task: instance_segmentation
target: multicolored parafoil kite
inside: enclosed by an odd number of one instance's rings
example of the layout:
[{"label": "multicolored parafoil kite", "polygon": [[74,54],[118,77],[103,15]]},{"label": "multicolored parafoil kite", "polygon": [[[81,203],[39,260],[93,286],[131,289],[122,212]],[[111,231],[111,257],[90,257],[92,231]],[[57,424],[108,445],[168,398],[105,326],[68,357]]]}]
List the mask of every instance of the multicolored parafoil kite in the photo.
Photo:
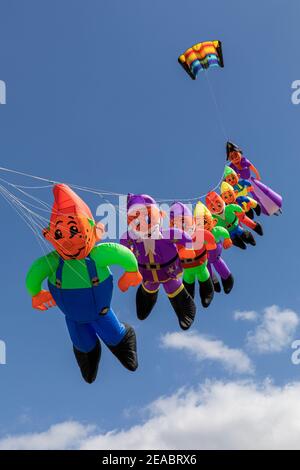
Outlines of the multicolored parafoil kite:
[{"label": "multicolored parafoil kite", "polygon": [[209,41],[198,43],[194,45],[190,48],[186,50],[183,54],[179,56],[178,61],[179,63],[194,81],[197,77],[198,73],[202,70],[207,69],[211,67],[224,67],[223,57],[222,50],[222,43],[218,40],[213,41]]}]

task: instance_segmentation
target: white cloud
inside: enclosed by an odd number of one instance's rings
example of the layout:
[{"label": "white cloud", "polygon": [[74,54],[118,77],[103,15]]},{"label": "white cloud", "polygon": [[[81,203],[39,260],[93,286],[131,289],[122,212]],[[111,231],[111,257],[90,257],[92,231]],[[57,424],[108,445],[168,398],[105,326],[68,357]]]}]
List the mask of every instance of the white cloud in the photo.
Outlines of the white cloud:
[{"label": "white cloud", "polygon": [[244,374],[252,374],[254,371],[254,367],[249,357],[242,350],[230,348],[221,341],[216,339],[212,339],[194,332],[187,333],[168,333],[162,337],[162,343],[163,347],[183,350],[192,354],[198,361],[211,360],[218,362],[229,371]]},{"label": "white cloud", "polygon": [[300,382],[292,383],[283,387],[276,387],[267,382],[260,386],[250,382],[208,382],[196,389],[181,390],[171,396],[159,398],[148,407],[149,415],[146,421],[126,430],[115,430],[105,433],[92,432],[92,427],[73,422],[59,424],[40,434],[23,435],[0,440],[0,449],[68,449],[72,448],[93,449],[208,449],[300,449],[300,409],[299,404]]},{"label": "white cloud", "polygon": [[256,320],[258,316],[257,312],[253,311],[235,311],[233,316],[235,320],[251,321],[255,321]]},{"label": "white cloud", "polygon": [[261,321],[258,325],[255,330],[248,333],[247,342],[248,346],[253,350],[259,353],[279,352],[291,345],[293,339],[297,328],[299,324],[299,317],[293,310],[287,309],[280,309],[277,305],[265,308]]},{"label": "white cloud", "polygon": [[96,427],[88,425],[86,426],[74,421],[67,421],[51,426],[47,431],[38,433],[30,433],[18,436],[8,436],[0,440],[0,450],[10,449],[15,450],[25,450],[29,449],[40,450],[69,449],[77,448],[80,444],[82,440],[86,438]]}]

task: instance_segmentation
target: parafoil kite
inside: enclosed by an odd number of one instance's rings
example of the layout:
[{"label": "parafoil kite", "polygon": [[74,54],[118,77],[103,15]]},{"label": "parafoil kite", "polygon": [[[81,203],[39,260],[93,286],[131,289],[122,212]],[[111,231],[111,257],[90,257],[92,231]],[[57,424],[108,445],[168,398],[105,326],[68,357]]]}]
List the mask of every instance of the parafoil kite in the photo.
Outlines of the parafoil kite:
[{"label": "parafoil kite", "polygon": [[207,69],[211,67],[224,67],[223,55],[222,50],[222,45],[221,41],[217,40],[215,41],[211,41],[201,42],[196,44],[187,50],[179,56],[178,61],[179,63],[194,81],[197,77],[198,73],[202,70]]},{"label": "parafoil kite", "polygon": [[[99,337],[126,368],[133,371],[138,367],[135,330],[129,325],[121,323],[110,306],[113,288],[112,276],[108,265],[115,264],[120,265],[125,271],[119,282],[119,288],[125,292],[129,287],[138,285],[141,281],[136,259],[130,250],[115,243],[95,244],[101,239],[104,228],[101,224],[96,224],[89,208],[66,184],[56,184],[53,191],[55,199],[49,225],[43,232],[44,237],[55,247],[53,251],[35,261],[27,274],[26,285],[29,293],[32,297],[32,305],[35,309],[44,310],[57,305],[65,315],[66,323],[73,345],[74,353],[84,380],[91,384],[96,378],[101,352]],[[42,290],[42,282],[48,278],[48,290]]]}]

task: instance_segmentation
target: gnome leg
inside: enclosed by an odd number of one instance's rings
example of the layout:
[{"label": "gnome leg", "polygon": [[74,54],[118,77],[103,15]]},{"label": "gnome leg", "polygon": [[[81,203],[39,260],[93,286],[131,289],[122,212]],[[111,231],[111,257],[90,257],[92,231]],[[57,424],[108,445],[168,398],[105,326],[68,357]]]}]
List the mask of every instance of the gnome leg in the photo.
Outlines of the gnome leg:
[{"label": "gnome leg", "polygon": [[137,316],[139,320],[143,320],[147,318],[151,312],[155,305],[157,301],[159,288],[159,283],[147,283],[147,287],[143,284],[139,286],[136,295],[136,306]]},{"label": "gnome leg", "polygon": [[197,268],[197,276],[199,283],[199,289],[202,306],[206,309],[210,304],[214,296],[214,288],[212,280],[210,276],[209,270],[207,268],[207,260],[206,262]]},{"label": "gnome leg", "polygon": [[259,203],[257,203],[256,207],[253,207],[253,209],[258,217],[259,216],[261,215],[261,207]]},{"label": "gnome leg", "polygon": [[245,243],[244,242],[241,237],[240,237],[237,236],[232,238],[233,245],[239,247],[241,249],[245,250],[247,248]]},{"label": "gnome leg", "polygon": [[83,378],[87,383],[93,383],[97,377],[98,367],[101,355],[101,344],[98,338],[96,344],[91,351],[87,352],[83,352],[79,350],[73,345],[73,350],[79,367]]},{"label": "gnome leg", "polygon": [[256,244],[256,242],[253,236],[249,231],[245,230],[244,231],[241,237],[242,241],[253,246],[257,245]]},{"label": "gnome leg", "polygon": [[124,323],[125,330],[125,334],[122,339],[118,344],[113,346],[111,345],[107,345],[110,350],[117,358],[125,368],[131,371],[135,371],[138,367],[137,348],[136,335],[134,329],[129,325]]},{"label": "gnome leg", "polygon": [[254,219],[254,212],[252,208],[251,208],[246,212],[246,216],[252,220]]},{"label": "gnome leg", "polygon": [[187,330],[192,324],[194,320],[196,312],[196,307],[194,302],[192,298],[186,290],[181,280],[179,279],[174,279],[164,283],[164,287],[173,308],[177,316],[180,326],[183,330]]},{"label": "gnome leg", "polygon": [[92,383],[96,378],[98,370],[98,367],[101,355],[101,344],[91,323],[82,324],[66,318],[67,327],[73,344],[73,350],[83,378],[88,383]]},{"label": "gnome leg", "polygon": [[219,281],[218,281],[217,277],[213,271],[212,268],[212,263],[210,262],[208,262],[208,268],[210,275],[211,278],[213,283],[214,288],[214,292],[220,293],[221,291],[221,286]]},{"label": "gnome leg", "polygon": [[196,277],[194,272],[192,268],[187,268],[185,269],[184,270],[183,279],[183,283],[187,292],[188,292],[190,296],[194,299],[195,293],[195,279]]},{"label": "gnome leg", "polygon": [[234,279],[227,265],[221,257],[217,257],[219,258],[215,261],[214,266],[221,278],[221,280],[225,294],[229,294],[229,292],[233,289]]}]

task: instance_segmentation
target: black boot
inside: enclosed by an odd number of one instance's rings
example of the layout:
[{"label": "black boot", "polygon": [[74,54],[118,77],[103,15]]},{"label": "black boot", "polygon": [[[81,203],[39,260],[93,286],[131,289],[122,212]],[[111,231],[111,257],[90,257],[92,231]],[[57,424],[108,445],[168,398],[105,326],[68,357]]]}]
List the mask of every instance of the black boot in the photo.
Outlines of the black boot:
[{"label": "black boot", "polygon": [[194,302],[192,298],[184,288],[175,297],[169,298],[173,308],[178,318],[179,324],[183,330],[187,330],[192,324],[194,320],[196,312],[196,307]]},{"label": "black boot", "polygon": [[246,243],[251,245],[254,246],[256,245],[256,242],[253,236],[249,231],[245,230],[241,236],[242,240]]},{"label": "black boot", "polygon": [[260,223],[257,222],[254,231],[261,236],[263,236],[263,229]]},{"label": "black boot", "polygon": [[195,283],[187,283],[187,282],[183,280],[183,284],[184,284],[186,290],[193,299],[194,299],[195,295]]},{"label": "black boot", "polygon": [[254,218],[254,212],[252,208],[251,208],[246,212],[246,216],[253,220]]},{"label": "black boot", "polygon": [[221,280],[225,294],[229,294],[233,287],[234,283],[234,279],[231,273],[226,279],[221,278]]},{"label": "black boot", "polygon": [[215,292],[220,293],[221,291],[221,287],[220,283],[215,274],[213,274],[212,278],[214,289]]},{"label": "black boot", "polygon": [[136,304],[137,316],[139,320],[144,320],[148,317],[151,312],[157,301],[158,295],[158,291],[154,293],[150,293],[145,290],[142,285],[140,285],[137,291],[136,296]]},{"label": "black boot", "polygon": [[199,285],[201,302],[203,307],[206,308],[208,307],[213,299],[214,295],[214,288],[213,283],[210,277],[204,282],[200,282],[199,280]]},{"label": "black boot", "polygon": [[131,371],[135,371],[138,366],[137,351],[136,335],[134,329],[129,325],[124,323],[126,330],[125,336],[123,338],[120,343],[114,346],[107,345],[111,352],[114,354],[124,367]]},{"label": "black boot", "polygon": [[97,343],[93,350],[89,352],[85,353],[80,351],[73,346],[73,350],[83,378],[86,382],[91,384],[95,380],[97,376],[98,368],[99,363],[101,354],[101,345],[99,340],[97,338]]},{"label": "black boot", "polygon": [[260,216],[261,214],[261,207],[258,203],[256,207],[254,207],[254,210],[257,216]]},{"label": "black boot", "polygon": [[232,238],[233,245],[234,245],[240,248],[241,249],[245,250],[247,248],[246,245],[242,239],[243,238],[241,238],[237,236],[237,237]]}]

